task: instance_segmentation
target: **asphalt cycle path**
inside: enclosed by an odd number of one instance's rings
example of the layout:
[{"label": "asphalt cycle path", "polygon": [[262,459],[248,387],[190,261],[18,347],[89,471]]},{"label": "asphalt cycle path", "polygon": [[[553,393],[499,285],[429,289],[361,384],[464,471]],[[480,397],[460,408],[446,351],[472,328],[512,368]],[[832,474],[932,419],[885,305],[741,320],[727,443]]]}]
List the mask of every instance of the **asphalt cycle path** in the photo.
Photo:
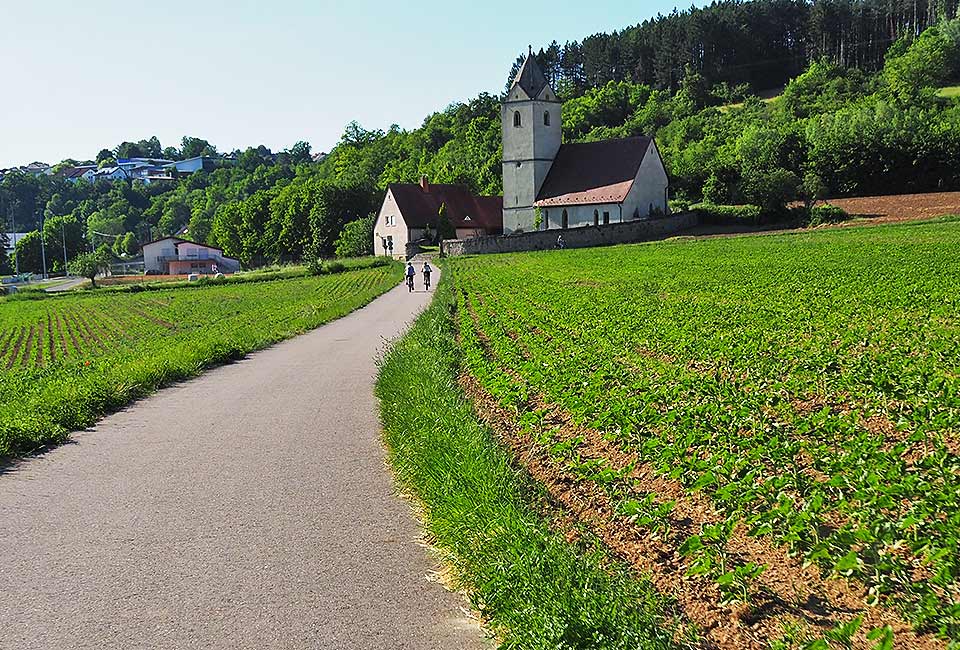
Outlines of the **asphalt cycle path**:
[{"label": "asphalt cycle path", "polygon": [[93,429],[75,434],[69,443],[0,471],[0,649],[66,648],[337,648],[470,649],[488,646],[461,596],[448,592],[437,579],[438,564],[419,540],[419,528],[409,504],[400,498],[386,464],[373,385],[377,358],[389,340],[399,336],[433,295],[424,291],[418,265],[418,291],[412,294],[401,284],[356,313],[162,391],[100,421]]}]

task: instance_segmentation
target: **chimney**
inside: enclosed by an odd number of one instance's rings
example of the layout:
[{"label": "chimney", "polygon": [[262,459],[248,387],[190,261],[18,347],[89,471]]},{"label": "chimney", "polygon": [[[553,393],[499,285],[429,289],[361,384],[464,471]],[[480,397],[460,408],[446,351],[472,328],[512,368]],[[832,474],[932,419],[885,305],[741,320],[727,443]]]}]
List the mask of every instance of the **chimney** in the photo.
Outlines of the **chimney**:
[{"label": "chimney", "polygon": [[420,179],[420,186],[424,192],[429,192],[430,187],[426,176],[422,175]]}]

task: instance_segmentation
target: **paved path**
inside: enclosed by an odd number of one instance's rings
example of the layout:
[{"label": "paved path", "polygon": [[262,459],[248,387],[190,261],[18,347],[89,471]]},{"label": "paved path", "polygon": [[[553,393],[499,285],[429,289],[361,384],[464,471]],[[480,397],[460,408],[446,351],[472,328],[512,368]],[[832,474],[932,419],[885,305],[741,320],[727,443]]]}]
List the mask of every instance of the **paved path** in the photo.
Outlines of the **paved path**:
[{"label": "paved path", "polygon": [[462,600],[427,578],[436,567],[418,540],[418,528],[408,504],[397,498],[385,464],[372,388],[377,353],[430,299],[426,292],[409,295],[402,285],[359,311],[312,332],[163,391],[101,421],[94,430],[74,435],[74,442],[0,472],[0,649],[58,648],[481,648],[482,634],[464,613]]}]

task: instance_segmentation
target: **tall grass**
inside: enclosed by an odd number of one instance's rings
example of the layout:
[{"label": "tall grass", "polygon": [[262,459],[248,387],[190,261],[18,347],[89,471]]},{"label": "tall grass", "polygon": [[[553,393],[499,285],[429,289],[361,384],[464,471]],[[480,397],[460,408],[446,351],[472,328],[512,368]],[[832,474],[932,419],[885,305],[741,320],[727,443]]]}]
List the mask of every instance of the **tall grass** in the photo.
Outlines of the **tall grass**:
[{"label": "tall grass", "polygon": [[457,383],[457,351],[453,338],[453,295],[448,281],[442,281],[432,305],[383,360],[377,388],[390,458],[400,482],[423,502],[427,530],[452,567],[459,586],[465,589],[488,627],[502,642],[502,648],[547,649],[656,649],[676,647],[662,601],[648,581],[634,576],[604,555],[599,546],[585,540],[574,546],[550,527],[532,505],[541,496],[532,480],[511,465],[508,455],[479,421]]}]

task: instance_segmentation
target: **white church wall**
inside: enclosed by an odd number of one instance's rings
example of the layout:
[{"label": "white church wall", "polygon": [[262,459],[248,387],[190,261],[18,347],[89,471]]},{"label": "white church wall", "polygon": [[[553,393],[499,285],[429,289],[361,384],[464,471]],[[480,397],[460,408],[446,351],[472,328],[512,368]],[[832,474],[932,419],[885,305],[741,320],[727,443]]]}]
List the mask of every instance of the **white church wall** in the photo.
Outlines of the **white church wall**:
[{"label": "white church wall", "polygon": [[567,229],[591,226],[595,226],[594,214],[596,210],[598,225],[604,225],[604,212],[609,214],[609,223],[619,223],[621,219],[621,212],[619,204],[599,204],[556,206],[542,209],[543,223],[542,230],[562,230],[563,211],[567,210]]},{"label": "white church wall", "polygon": [[651,206],[665,215],[667,211],[667,193],[669,181],[654,141],[651,141],[647,151],[639,167],[637,175],[629,193],[625,198],[623,205],[623,220],[627,221],[637,218],[645,219],[650,217]]}]

